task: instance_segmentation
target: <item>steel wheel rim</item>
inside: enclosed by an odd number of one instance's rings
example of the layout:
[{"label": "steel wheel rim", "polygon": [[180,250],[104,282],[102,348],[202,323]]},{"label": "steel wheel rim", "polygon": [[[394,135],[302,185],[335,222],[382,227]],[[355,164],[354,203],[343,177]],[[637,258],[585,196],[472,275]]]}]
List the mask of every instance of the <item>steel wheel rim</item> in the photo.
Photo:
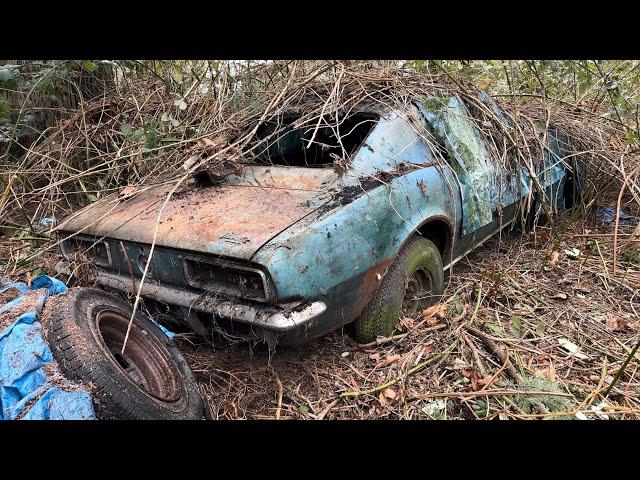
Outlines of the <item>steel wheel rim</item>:
[{"label": "steel wheel rim", "polygon": [[429,304],[432,296],[433,288],[433,279],[429,270],[421,266],[413,272],[406,281],[404,294],[402,302],[402,312],[404,316],[413,316],[421,309],[426,308]]},{"label": "steel wheel rim", "polygon": [[121,353],[122,347],[130,319],[115,311],[103,311],[96,317],[96,324],[102,344],[109,354],[109,359],[133,384],[145,393],[162,401],[171,402],[179,399],[182,385],[180,376],[169,354],[163,344],[154,335],[140,327],[134,322],[131,327],[125,351]]}]

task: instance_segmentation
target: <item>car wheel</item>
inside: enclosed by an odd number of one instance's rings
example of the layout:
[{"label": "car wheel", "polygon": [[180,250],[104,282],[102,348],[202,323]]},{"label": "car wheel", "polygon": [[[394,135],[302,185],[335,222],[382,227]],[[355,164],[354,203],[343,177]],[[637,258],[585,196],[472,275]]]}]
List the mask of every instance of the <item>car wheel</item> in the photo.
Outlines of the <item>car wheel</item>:
[{"label": "car wheel", "polygon": [[427,239],[419,236],[411,238],[399,253],[397,257],[386,273],[372,299],[359,318],[355,323],[355,335],[357,342],[366,343],[373,341],[379,336],[390,336],[394,331],[401,315],[406,316],[413,316],[440,300],[444,286],[444,276],[441,255],[434,243]]},{"label": "car wheel", "polygon": [[88,289],[70,289],[66,294],[56,298],[47,312],[48,339],[53,354],[65,374],[84,383],[91,390],[97,417],[103,419],[202,419],[203,405],[193,375],[185,359],[169,338],[150,320],[138,311],[132,323],[125,351],[121,351],[132,310],[128,302],[100,290]]}]

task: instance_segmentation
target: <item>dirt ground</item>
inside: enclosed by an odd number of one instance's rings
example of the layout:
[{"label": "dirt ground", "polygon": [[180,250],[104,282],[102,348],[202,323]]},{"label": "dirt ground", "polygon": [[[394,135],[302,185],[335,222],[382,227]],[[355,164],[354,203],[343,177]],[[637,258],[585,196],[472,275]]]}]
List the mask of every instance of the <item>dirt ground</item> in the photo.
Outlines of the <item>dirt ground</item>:
[{"label": "dirt ground", "polygon": [[458,263],[447,277],[444,304],[426,310],[416,319],[403,318],[398,335],[374,345],[357,345],[346,328],[297,348],[279,348],[271,354],[266,347],[215,339],[213,347],[188,336],[180,336],[177,340],[196,374],[209,418],[386,419],[592,418],[597,419],[640,418],[640,354],[629,356],[638,339],[640,271],[637,243],[624,241],[631,228],[621,226],[618,237],[617,269],[613,272],[611,226],[587,219],[571,225],[566,219],[554,227],[540,227],[533,233],[505,232]]},{"label": "dirt ground", "polygon": [[[613,267],[613,225],[596,221],[593,217],[572,223],[562,218],[555,227],[539,227],[529,234],[511,230],[493,239],[454,266],[446,278],[446,289],[442,306],[429,309],[416,318],[403,318],[397,336],[373,345],[357,345],[347,328],[295,348],[279,348],[270,353],[265,345],[252,346],[216,337],[213,347],[190,335],[178,335],[176,339],[195,373],[209,418],[386,419],[415,419],[576,418],[615,419],[640,418],[640,353],[630,356],[639,339],[640,241],[628,239],[633,227],[620,224],[615,273]],[[50,272],[60,255],[56,252],[40,257],[39,267]],[[5,248],[12,256],[9,263],[20,254]]]}]

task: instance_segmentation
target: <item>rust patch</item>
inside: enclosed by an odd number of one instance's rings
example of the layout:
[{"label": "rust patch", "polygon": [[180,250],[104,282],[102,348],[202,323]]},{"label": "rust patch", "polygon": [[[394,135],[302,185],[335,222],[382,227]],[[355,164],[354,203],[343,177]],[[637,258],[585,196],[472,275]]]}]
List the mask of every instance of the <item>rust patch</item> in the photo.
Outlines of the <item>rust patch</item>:
[{"label": "rust patch", "polygon": [[[252,185],[223,185],[207,188],[199,188],[189,184],[179,190],[166,205],[158,227],[157,245],[209,253],[233,254],[238,257],[247,259],[268,240],[315,209],[308,201],[317,196],[318,191],[277,188],[258,188]],[[95,204],[81,211],[61,224],[60,229],[66,231],[75,231],[83,229],[83,233],[148,244],[152,242],[156,219],[171,186],[158,186],[139,193],[133,197],[121,202],[113,200]]]},{"label": "rust patch", "polygon": [[394,259],[391,258],[377,264],[367,271],[360,286],[359,291],[361,299],[356,309],[360,312],[369,302],[379,286],[387,270],[392,263]]},{"label": "rust patch", "polygon": [[332,172],[325,169],[315,168],[277,166],[246,166],[240,176],[231,175],[227,180],[227,184],[282,189],[305,190],[321,191],[325,190],[327,185],[333,182],[338,177]]}]

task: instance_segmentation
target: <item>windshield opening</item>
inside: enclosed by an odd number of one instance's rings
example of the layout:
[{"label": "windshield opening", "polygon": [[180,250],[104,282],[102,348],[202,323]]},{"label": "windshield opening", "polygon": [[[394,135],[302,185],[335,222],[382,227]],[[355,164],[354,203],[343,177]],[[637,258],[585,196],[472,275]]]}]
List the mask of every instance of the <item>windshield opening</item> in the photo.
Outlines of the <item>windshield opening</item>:
[{"label": "windshield opening", "polygon": [[278,121],[274,121],[264,124],[257,132],[258,141],[268,139],[263,148],[259,149],[253,163],[324,168],[332,168],[334,160],[349,159],[356,151],[376,124],[379,118],[377,114],[365,112],[357,112],[350,114],[343,118],[337,119],[326,116],[317,128],[317,120],[312,120],[302,126],[297,126],[296,122],[300,122],[300,116],[286,116]]}]

